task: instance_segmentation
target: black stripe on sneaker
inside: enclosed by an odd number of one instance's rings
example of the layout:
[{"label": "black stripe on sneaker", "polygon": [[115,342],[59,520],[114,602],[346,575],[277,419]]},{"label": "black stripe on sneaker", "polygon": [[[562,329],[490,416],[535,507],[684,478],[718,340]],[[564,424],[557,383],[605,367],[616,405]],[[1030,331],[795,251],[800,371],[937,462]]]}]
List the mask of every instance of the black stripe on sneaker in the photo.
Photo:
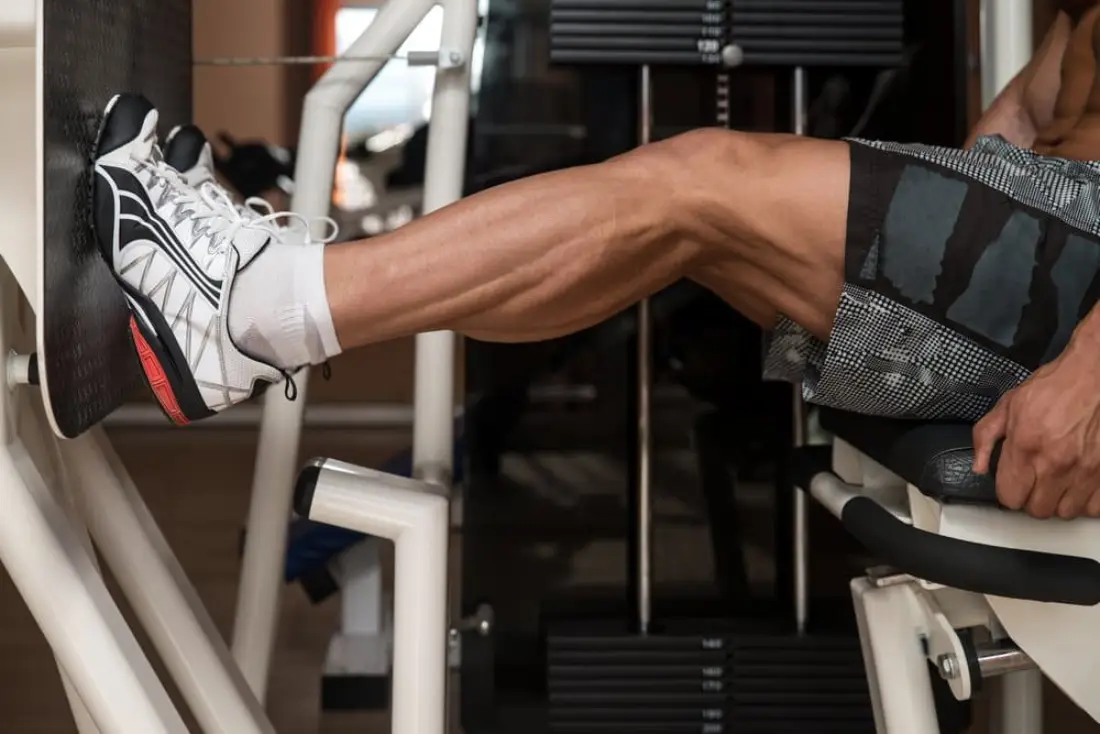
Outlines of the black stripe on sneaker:
[{"label": "black stripe on sneaker", "polygon": [[[223,283],[202,271],[186,247],[182,244],[172,228],[157,213],[144,187],[132,173],[123,169],[101,165],[96,169],[108,179],[117,193],[117,218],[120,226],[118,246],[120,250],[131,243],[132,239],[122,237],[121,225],[122,221],[129,221],[136,226],[141,225],[149,233],[150,237],[141,237],[158,246],[194,285],[201,295],[216,307],[221,298]],[[128,228],[132,236],[141,230]]]}]

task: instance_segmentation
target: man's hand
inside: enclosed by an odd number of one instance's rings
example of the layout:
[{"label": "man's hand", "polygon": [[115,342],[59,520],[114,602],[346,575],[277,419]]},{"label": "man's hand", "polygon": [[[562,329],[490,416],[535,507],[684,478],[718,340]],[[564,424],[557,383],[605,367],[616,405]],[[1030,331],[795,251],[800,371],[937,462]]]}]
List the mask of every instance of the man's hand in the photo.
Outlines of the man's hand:
[{"label": "man's hand", "polygon": [[988,473],[995,444],[1003,438],[1004,442],[996,474],[998,498],[1005,507],[1018,510],[1023,509],[1035,517],[1072,519],[1081,516],[1100,517],[1100,350],[1075,347],[1072,343],[1062,356],[1038,370],[1029,380],[1002,398],[993,409],[974,429],[975,462],[974,471],[980,474]]}]

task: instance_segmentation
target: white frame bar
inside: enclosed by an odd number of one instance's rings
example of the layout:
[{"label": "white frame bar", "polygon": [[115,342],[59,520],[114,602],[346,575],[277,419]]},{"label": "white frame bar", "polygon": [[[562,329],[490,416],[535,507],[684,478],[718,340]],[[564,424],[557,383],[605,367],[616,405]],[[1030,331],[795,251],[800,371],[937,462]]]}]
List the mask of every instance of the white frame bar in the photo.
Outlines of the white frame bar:
[{"label": "white frame bar", "polygon": [[[265,398],[233,639],[233,653],[253,691],[262,702],[265,697],[282,585],[290,502],[296,471],[308,373],[298,375],[300,393],[296,402],[288,402],[280,391],[271,390]],[[435,5],[435,0],[390,0],[380,8],[372,23],[347,51],[348,56],[369,56],[379,60],[334,63],[307,95],[303,110],[292,209],[309,219],[328,215],[345,111]],[[443,0],[444,16],[440,47],[462,53],[462,65],[437,71],[427,155],[424,207],[426,214],[459,199],[462,195],[470,89],[469,64],[476,32],[477,0]],[[414,404],[414,475],[449,486],[452,469],[454,397],[454,334],[446,332],[417,336],[416,397]]]},{"label": "white frame bar", "polygon": [[361,468],[329,459],[314,464],[320,468],[305,511],[310,519],[352,529],[395,542],[393,671],[392,678],[391,731],[395,734],[443,734],[446,716],[447,564],[449,533],[449,503],[445,489],[431,484]]},{"label": "white frame bar", "polygon": [[998,719],[991,730],[997,734],[1035,734],[1043,732],[1043,674],[1038,668],[1010,673],[1000,677],[997,693],[999,697]]},{"label": "white frame bar", "polygon": [[910,592],[903,584],[876,588],[867,578],[858,578],[850,582],[870,689],[877,731],[881,734],[940,734],[927,663],[911,613]]},{"label": "white frame bar", "polygon": [[68,475],[67,485],[107,566],[112,569],[121,589],[203,731],[209,734],[274,734],[275,730],[234,662],[228,648],[160,530],[120,460],[99,427],[78,438],[58,444]]},{"label": "white frame bar", "polygon": [[51,647],[69,687],[75,691],[92,722],[77,707],[73,711],[83,731],[91,722],[102,734],[121,734],[138,731],[154,734],[187,734],[188,730],[103,582],[76,528],[46,486],[23,447],[17,441],[0,448],[0,501],[5,509],[0,515],[0,558]]},{"label": "white frame bar", "polygon": [[982,73],[982,107],[987,109],[994,99],[1031,59],[1034,47],[1033,12],[1033,0],[980,0],[980,22]]}]

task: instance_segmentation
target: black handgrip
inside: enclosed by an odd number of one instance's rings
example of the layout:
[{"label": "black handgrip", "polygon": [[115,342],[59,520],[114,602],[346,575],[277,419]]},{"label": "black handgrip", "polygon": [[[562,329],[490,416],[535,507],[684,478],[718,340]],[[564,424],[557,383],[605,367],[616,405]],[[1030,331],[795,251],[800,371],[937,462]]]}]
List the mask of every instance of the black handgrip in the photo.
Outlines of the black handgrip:
[{"label": "black handgrip", "polygon": [[856,497],[845,503],[840,517],[846,529],[884,563],[903,572],[924,580],[950,587],[1000,597],[1092,607],[1100,602],[1100,564],[1094,559],[985,545],[943,536],[918,529],[900,520],[869,497]]}]

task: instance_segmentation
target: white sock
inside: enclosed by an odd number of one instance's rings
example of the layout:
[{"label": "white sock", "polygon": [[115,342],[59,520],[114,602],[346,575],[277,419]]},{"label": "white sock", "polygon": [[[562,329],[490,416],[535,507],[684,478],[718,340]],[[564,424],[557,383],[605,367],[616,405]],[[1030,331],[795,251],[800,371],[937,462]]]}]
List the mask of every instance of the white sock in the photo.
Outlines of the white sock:
[{"label": "white sock", "polygon": [[280,368],[290,369],[322,363],[341,352],[328,304],[324,275],[324,245],[292,245],[272,243],[237,274],[231,293],[228,322],[230,334],[240,349]]}]

